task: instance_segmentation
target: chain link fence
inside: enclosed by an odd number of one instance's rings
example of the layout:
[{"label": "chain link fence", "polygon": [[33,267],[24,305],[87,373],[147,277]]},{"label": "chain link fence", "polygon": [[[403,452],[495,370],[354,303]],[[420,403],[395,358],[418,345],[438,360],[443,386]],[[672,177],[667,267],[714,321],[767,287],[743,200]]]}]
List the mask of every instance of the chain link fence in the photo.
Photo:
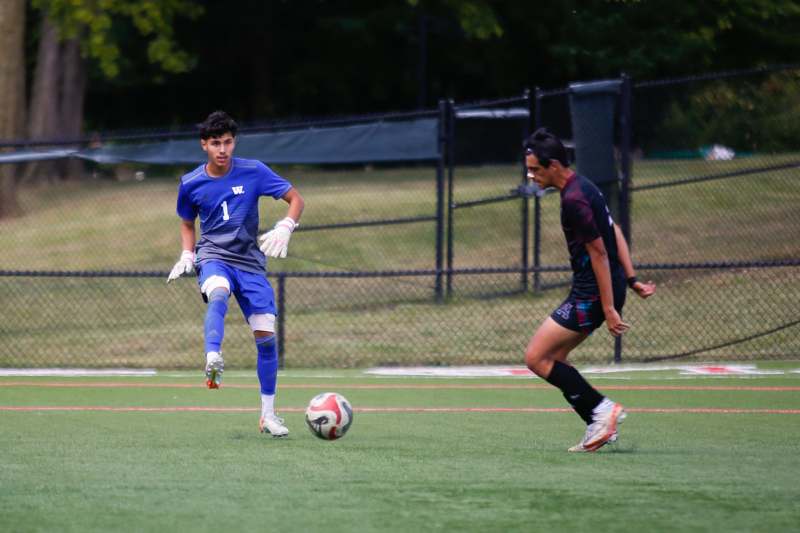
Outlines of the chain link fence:
[{"label": "chain link fence", "polygon": [[[639,359],[650,361],[677,358],[727,359],[788,358],[800,355],[800,321],[798,315],[800,296],[800,242],[794,237],[800,229],[797,207],[800,199],[800,70],[777,68],[633,84],[633,124],[634,178],[631,184],[631,236],[637,262],[653,266],[648,273],[662,280],[656,312],[661,318],[645,331],[634,332],[625,342],[636,347]],[[674,347],[667,351],[656,348],[670,339]]]},{"label": "chain link fence", "polygon": [[[373,365],[520,364],[529,336],[566,295],[570,277],[556,194],[532,195],[525,185],[520,141],[537,125],[546,125],[565,139],[573,140],[568,89],[471,104],[442,102],[436,113],[439,119],[438,159],[401,164],[296,165],[274,167],[305,196],[307,208],[286,260],[270,260],[269,276],[278,297],[281,356],[284,367],[361,367]],[[800,200],[799,98],[797,70],[779,69],[653,82],[624,81],[618,102],[614,143],[625,201],[621,202],[639,278],[657,282],[658,294],[644,302],[629,292],[624,316],[634,326],[617,345],[600,329],[573,354],[576,362],[748,359],[787,358],[800,356],[800,252],[798,207]],[[0,323],[0,367],[129,367],[196,368],[203,364],[203,320],[205,311],[194,279],[182,279],[167,287],[165,278],[179,251],[178,220],[174,212],[178,178],[188,167],[88,164],[83,179],[22,181],[17,192],[21,216],[0,220],[2,315]],[[256,356],[251,334],[235,304],[230,306],[223,349],[228,368],[254,368]],[[262,228],[269,228],[286,211],[283,204],[263,199]]]}]

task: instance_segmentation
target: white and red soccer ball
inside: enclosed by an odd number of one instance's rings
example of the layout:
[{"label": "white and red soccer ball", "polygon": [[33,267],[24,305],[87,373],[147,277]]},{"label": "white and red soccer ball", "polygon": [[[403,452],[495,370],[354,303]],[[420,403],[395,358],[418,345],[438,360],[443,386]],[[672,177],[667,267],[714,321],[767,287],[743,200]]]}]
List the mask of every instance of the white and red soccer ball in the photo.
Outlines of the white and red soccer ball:
[{"label": "white and red soccer ball", "polygon": [[335,440],[343,437],[350,427],[353,420],[353,409],[348,400],[338,393],[326,392],[318,395],[311,399],[305,413],[305,420],[311,432],[318,437],[325,440]]}]

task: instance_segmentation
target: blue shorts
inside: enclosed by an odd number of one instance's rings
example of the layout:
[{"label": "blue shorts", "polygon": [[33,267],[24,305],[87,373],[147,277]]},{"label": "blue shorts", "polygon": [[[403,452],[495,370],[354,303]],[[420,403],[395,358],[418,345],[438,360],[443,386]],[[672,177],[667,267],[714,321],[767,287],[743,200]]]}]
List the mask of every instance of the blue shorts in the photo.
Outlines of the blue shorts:
[{"label": "blue shorts", "polygon": [[[605,319],[599,295],[591,295],[579,296],[572,292],[552,314],[551,318],[560,325],[568,329],[578,332],[591,334],[596,329],[601,326]],[[625,302],[627,285],[623,283],[613,283],[614,308],[621,313]]]},{"label": "blue shorts", "polygon": [[[198,280],[201,290],[206,280],[213,276],[220,276],[228,280],[231,292],[235,297],[246,320],[253,314],[269,314],[276,315],[274,292],[264,273],[254,273],[238,269],[220,261],[212,260],[204,262],[199,268]],[[207,300],[207,295],[203,293],[203,299]]]}]

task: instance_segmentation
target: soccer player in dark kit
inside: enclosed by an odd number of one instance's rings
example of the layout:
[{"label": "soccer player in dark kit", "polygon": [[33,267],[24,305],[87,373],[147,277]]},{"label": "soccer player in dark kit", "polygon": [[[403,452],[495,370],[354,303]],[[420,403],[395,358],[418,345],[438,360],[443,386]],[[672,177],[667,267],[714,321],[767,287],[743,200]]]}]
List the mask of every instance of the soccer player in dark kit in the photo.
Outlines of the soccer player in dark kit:
[{"label": "soccer player in dark kit", "polygon": [[637,280],[627,244],[620,229],[613,221],[602,193],[592,182],[570,170],[565,147],[559,138],[542,127],[524,142],[528,178],[540,188],[556,187],[561,193],[561,224],[566,238],[573,274],[571,291],[566,299],[541,325],[531,339],[525,353],[526,364],[530,370],[561,390],[565,398],[588,426],[583,439],[568,450],[572,452],[594,452],[606,444],[617,440],[618,426],[626,416],[623,407],[595,390],[567,360],[570,353],[604,322],[612,336],[620,336],[631,327],[621,319],[620,313],[625,302],[626,288],[630,288],[640,297],[647,298],[656,292],[653,282],[644,283]]}]

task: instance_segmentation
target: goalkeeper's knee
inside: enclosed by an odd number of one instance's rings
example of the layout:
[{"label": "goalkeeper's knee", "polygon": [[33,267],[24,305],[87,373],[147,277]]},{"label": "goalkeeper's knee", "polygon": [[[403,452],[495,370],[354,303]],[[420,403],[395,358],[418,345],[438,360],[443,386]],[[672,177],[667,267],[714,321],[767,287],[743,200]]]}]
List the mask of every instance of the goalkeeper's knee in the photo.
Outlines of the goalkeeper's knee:
[{"label": "goalkeeper's knee", "polygon": [[276,315],[269,313],[259,313],[250,315],[247,319],[251,329],[254,333],[259,332],[274,333],[275,329]]},{"label": "goalkeeper's knee", "polygon": [[211,294],[218,289],[223,289],[230,295],[230,281],[223,276],[217,275],[212,275],[202,283],[201,290],[207,301],[211,299]]},{"label": "goalkeeper's knee", "polygon": [[222,287],[215,287],[208,295],[208,300],[209,304],[216,302],[223,301],[227,301],[230,294],[226,288]]}]

